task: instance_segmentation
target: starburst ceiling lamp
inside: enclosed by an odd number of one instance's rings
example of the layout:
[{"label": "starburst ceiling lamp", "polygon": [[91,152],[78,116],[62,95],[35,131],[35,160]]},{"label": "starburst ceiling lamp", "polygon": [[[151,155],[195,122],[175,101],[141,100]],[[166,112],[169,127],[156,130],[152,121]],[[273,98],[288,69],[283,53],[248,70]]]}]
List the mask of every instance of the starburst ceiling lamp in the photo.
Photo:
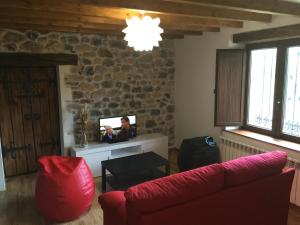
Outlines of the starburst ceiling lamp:
[{"label": "starburst ceiling lamp", "polygon": [[136,16],[135,16],[130,19],[126,19],[127,27],[122,31],[126,34],[124,40],[128,41],[128,46],[133,47],[135,51],[149,51],[153,50],[153,47],[159,47],[159,41],[163,40],[162,39],[161,35],[163,32],[163,30],[160,26],[159,28],[160,20],[159,18],[152,19],[150,16],[143,16],[141,19]]}]

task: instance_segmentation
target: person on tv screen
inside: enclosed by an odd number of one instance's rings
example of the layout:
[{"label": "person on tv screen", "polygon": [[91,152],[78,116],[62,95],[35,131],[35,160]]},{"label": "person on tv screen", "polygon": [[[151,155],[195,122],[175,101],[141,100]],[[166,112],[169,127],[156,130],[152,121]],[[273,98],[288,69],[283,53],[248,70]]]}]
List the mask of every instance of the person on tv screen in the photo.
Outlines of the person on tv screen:
[{"label": "person on tv screen", "polygon": [[113,130],[111,126],[105,126],[105,133],[102,140],[103,142],[112,143],[116,141],[117,137],[117,135],[113,133]]},{"label": "person on tv screen", "polygon": [[117,140],[120,141],[124,141],[129,139],[130,138],[136,137],[136,129],[135,127],[130,125],[130,121],[128,117],[126,116],[121,118],[121,129],[117,135]]}]

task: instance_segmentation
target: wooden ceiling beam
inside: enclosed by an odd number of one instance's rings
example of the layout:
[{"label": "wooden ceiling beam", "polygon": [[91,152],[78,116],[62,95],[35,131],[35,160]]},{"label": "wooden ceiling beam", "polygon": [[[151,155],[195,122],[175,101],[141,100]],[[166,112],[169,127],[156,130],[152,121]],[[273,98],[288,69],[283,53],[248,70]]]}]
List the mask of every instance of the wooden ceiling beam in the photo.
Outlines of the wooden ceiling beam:
[{"label": "wooden ceiling beam", "polygon": [[[44,19],[28,18],[20,17],[12,15],[12,16],[0,17],[0,22],[4,23],[7,26],[4,28],[11,28],[22,25],[26,25],[26,29],[30,29],[34,30],[38,26],[44,26],[45,28],[50,27],[47,30],[57,27],[61,29],[52,31],[61,31],[66,28],[70,28],[65,31],[82,32],[106,33],[113,34],[123,34],[122,31],[124,29],[124,25],[100,23],[91,23],[76,21],[72,21],[62,20],[57,18],[53,19]],[[172,34],[172,32],[178,34],[179,31],[182,34],[193,32],[200,32],[204,31],[211,32],[217,32],[221,29],[214,27],[198,27],[200,26],[195,27],[187,26],[183,27],[179,26],[165,26],[164,29],[166,34]]]},{"label": "wooden ceiling beam", "polygon": [[38,24],[16,23],[3,21],[0,20],[0,27],[1,29],[5,29],[9,28],[10,29],[14,29],[23,31],[28,30],[35,30],[41,32],[41,33],[46,32],[56,32],[77,33],[92,34],[117,35],[121,35],[121,33],[120,32],[104,30],[100,30],[78,27],[62,26],[54,25],[50,25],[48,24],[47,26],[39,24]]},{"label": "wooden ceiling beam", "polygon": [[42,10],[35,10],[27,9],[13,8],[1,7],[0,5],[0,17],[4,18],[6,17],[10,17],[13,15],[20,18],[36,19],[36,20],[40,19],[45,20],[49,19],[50,20],[55,18],[55,20],[70,21],[75,21],[84,23],[88,23],[111,24],[122,25],[125,27],[126,23],[125,20],[121,20],[117,19],[103,17],[97,16],[99,17],[89,16],[84,16],[71,13],[61,12],[57,12]]},{"label": "wooden ceiling beam", "polygon": [[148,12],[154,12],[162,14],[182,15],[189,16],[209,17],[216,18],[232,19],[243,20],[255,21],[266,22],[271,22],[271,15],[261,13],[240,11],[240,10],[227,9],[215,7],[196,5],[185,4],[174,2],[170,2],[154,0],[132,0],[128,1],[120,0],[67,0],[70,2],[74,2],[80,5],[84,5],[85,4],[89,5],[107,7],[122,8],[134,10],[140,10]]},{"label": "wooden ceiling beam", "polygon": [[[24,17],[35,18],[54,18],[69,19],[77,20],[83,22],[101,23],[116,24],[121,24],[125,26],[125,19],[133,16],[138,14],[136,12],[132,13],[128,10],[103,8],[97,7],[96,12],[85,8],[85,11],[90,12],[91,15],[85,15],[85,13],[75,13],[70,10],[68,11],[52,11],[47,8],[35,9],[4,7],[0,4],[0,16],[5,16],[16,15]],[[221,20],[213,19],[197,18],[173,16],[154,14],[148,14],[154,18],[159,16],[161,20],[161,25],[178,25],[182,26],[191,25],[199,26],[216,27],[228,27],[241,28],[244,24],[240,21]],[[114,10],[109,14],[105,13],[110,10]]]},{"label": "wooden ceiling beam", "polygon": [[[3,29],[7,28],[14,29],[22,31],[31,30],[35,30],[42,33],[57,32],[74,33],[91,34],[112,35],[117,36],[124,37],[124,34],[122,32],[110,30],[103,30],[99,29],[99,30],[80,27],[61,26],[51,25],[46,25],[48,26],[41,25],[21,23],[9,23],[0,21],[0,28]],[[184,38],[184,34],[182,33],[166,33],[162,34],[162,39],[182,39]]]},{"label": "wooden ceiling beam", "polygon": [[[179,24],[183,25],[187,24],[196,25],[209,26],[224,27],[243,28],[243,22],[236,20],[231,20],[225,19],[227,20],[212,18],[206,18],[189,16],[165,14],[149,12],[145,12],[144,16],[145,15],[151,16],[153,18],[160,17],[161,23],[166,24]],[[80,14],[82,15],[99,16],[116,19],[125,20],[126,18],[130,18],[134,16],[141,16],[140,12],[134,10],[117,8],[101,7],[90,5],[80,4],[79,9],[80,7]]]},{"label": "wooden ceiling beam", "polygon": [[[125,27],[125,25],[121,24],[116,24],[98,23],[84,22],[72,20],[64,20],[57,18],[44,18],[46,19],[38,18],[30,18],[15,16],[7,16],[4,18],[0,17],[0,21],[5,21],[15,23],[39,24],[41,25],[42,24],[46,26],[48,25],[61,26],[66,27],[64,26],[69,26],[74,28],[79,27],[90,29],[101,30],[109,30],[121,32]],[[166,25],[161,27],[164,29],[165,33],[171,32],[172,30],[184,32],[200,32],[204,31],[209,32],[219,32],[221,28],[213,27],[190,26],[184,26]]]},{"label": "wooden ceiling beam", "polygon": [[[204,32],[200,31],[195,32],[197,31],[187,31],[183,33],[185,34],[183,35],[191,35],[200,36],[204,34],[202,33]],[[171,31],[170,34],[181,34],[181,31]]]},{"label": "wooden ceiling beam", "polygon": [[[180,2],[190,2],[199,3],[211,6],[218,6],[229,7],[241,10],[256,12],[268,13],[277,14],[300,15],[300,4],[295,2],[285,1],[281,0],[255,0],[257,1],[249,0],[185,0]],[[179,1],[174,1],[170,0],[173,2],[177,2]]]},{"label": "wooden ceiling beam", "polygon": [[[20,17],[14,16],[10,16],[12,17],[8,17],[4,18],[0,17],[0,22],[6,23],[8,26],[5,28],[10,28],[9,24],[15,25],[22,24],[26,24],[27,29],[31,29],[34,30],[34,26],[64,27],[68,27],[72,30],[73,29],[82,29],[100,31],[106,31],[116,33],[120,33],[120,32],[123,28],[123,26],[110,24],[102,24],[88,23],[84,23],[76,21],[67,21],[56,19],[42,19],[36,20],[38,19]],[[29,25],[32,25],[33,28],[30,28]]]},{"label": "wooden ceiling beam", "polygon": [[180,33],[169,33],[167,34],[162,34],[162,39],[184,39],[185,35],[186,34]]},{"label": "wooden ceiling beam", "polygon": [[273,28],[255,31],[247,32],[236,34],[233,35],[233,42],[236,43],[249,43],[266,41],[273,40],[287,39],[300,37],[300,24],[293,24],[295,25],[291,25]]}]

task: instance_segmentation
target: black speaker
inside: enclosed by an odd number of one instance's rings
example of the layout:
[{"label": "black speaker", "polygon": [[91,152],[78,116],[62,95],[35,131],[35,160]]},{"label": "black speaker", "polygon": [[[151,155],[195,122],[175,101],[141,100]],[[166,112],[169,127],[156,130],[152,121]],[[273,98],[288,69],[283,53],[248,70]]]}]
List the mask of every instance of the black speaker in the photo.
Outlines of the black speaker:
[{"label": "black speaker", "polygon": [[215,163],[219,163],[220,159],[219,154],[219,149],[217,145],[214,141],[212,137],[207,136],[203,136],[201,137],[197,137],[189,139],[184,139],[182,143],[179,151],[178,160],[178,165],[180,172],[185,171]]}]

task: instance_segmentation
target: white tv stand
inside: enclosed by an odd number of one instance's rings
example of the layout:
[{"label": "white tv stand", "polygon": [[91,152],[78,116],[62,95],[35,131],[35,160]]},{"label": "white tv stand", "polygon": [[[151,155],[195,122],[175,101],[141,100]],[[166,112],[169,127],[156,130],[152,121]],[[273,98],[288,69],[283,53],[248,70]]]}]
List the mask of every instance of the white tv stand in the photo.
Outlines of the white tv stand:
[{"label": "white tv stand", "polygon": [[73,147],[71,150],[71,156],[76,157],[83,157],[86,161],[92,172],[94,177],[101,176],[102,172],[101,161],[109,159],[117,158],[151,151],[156,153],[165,158],[168,159],[168,137],[161,134],[147,134],[143,135],[140,135],[135,138],[128,141],[110,144],[106,143],[95,143],[89,144],[88,148],[81,148],[78,146]]}]

